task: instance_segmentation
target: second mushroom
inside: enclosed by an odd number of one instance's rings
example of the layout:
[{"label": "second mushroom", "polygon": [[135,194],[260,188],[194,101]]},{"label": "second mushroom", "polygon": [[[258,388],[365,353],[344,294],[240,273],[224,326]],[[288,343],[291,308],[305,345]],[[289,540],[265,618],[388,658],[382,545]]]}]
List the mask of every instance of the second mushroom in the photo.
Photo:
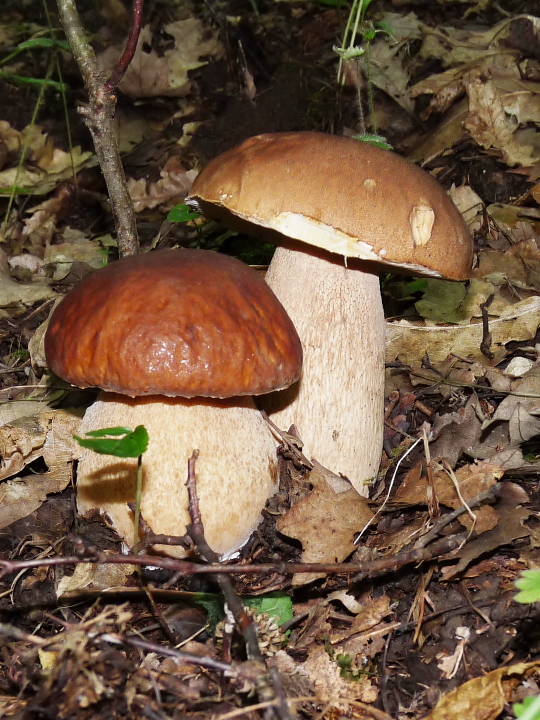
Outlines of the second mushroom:
[{"label": "second mushroom", "polygon": [[345,474],[360,493],[367,494],[367,485],[377,472],[382,448],[384,371],[384,319],[377,272],[382,264],[414,273],[457,280],[468,278],[472,261],[472,240],[462,217],[442,187],[429,174],[395,154],[353,139],[312,132],[296,132],[257,135],[214,159],[198,176],[186,201],[201,212],[247,232],[272,239],[278,246],[266,278],[294,321],[304,348],[303,380],[286,391],[274,394],[262,403],[273,413],[273,420],[285,428],[294,422],[306,446],[304,451],[335,472]]}]

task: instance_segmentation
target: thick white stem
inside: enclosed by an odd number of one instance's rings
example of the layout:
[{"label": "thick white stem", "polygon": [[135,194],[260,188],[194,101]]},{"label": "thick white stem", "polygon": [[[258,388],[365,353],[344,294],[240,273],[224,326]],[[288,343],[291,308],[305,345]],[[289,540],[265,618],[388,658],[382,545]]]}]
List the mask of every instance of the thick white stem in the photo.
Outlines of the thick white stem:
[{"label": "thick white stem", "polygon": [[[258,524],[266,501],[277,488],[277,464],[274,439],[250,397],[221,401],[199,399],[195,401],[156,397],[134,399],[110,393],[103,393],[86,413],[81,428],[81,433],[100,428],[118,426],[134,427],[141,424],[147,428],[150,438],[148,450],[143,457],[143,495],[140,512],[155,534],[183,535],[190,520],[186,487],[187,463],[194,449],[201,451],[196,464],[197,487],[206,539],[211,547],[219,554],[228,555],[244,544]],[[79,511],[83,513],[95,507],[109,515],[116,530],[129,546],[133,543],[134,531],[133,514],[126,504],[135,500],[136,460],[115,458],[83,450],[79,461],[77,495]],[[185,554],[181,548],[157,546],[161,551],[181,557]]]},{"label": "thick white stem", "polygon": [[303,345],[304,359],[302,380],[287,390],[262,397],[260,402],[272,415],[272,420],[284,429],[295,423],[304,442],[304,452],[334,472],[346,475],[359,493],[366,495],[369,483],[377,473],[382,449],[384,394],[384,335],[385,325],[378,276],[358,267],[345,268],[343,259],[321,252],[317,254],[279,247],[276,251],[266,277],[268,283],[284,306],[294,323]]}]

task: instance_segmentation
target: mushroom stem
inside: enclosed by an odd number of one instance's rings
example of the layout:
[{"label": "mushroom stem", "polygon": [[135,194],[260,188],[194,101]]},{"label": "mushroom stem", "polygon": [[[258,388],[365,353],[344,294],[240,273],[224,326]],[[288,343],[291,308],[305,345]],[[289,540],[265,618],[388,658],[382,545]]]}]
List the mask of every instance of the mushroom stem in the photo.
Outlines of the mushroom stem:
[{"label": "mushroom stem", "polygon": [[[153,397],[132,398],[111,393],[101,393],[98,399],[86,412],[81,428],[82,433],[104,427],[144,425],[149,433],[149,447],[143,458],[143,491],[141,514],[155,534],[184,535],[190,522],[187,490],[185,484],[189,457],[194,449],[200,450],[197,466],[197,488],[206,539],[213,550],[221,555],[230,555],[244,544],[258,524],[266,501],[276,490],[277,464],[274,439],[250,396],[226,400]],[[95,507],[108,514],[114,527],[127,544],[132,545],[134,534],[134,517],[127,504],[135,499],[136,460],[113,458],[82,449],[78,469],[78,507],[81,514]],[[183,548],[157,545],[156,549],[182,558],[185,554]]]},{"label": "mushroom stem", "polygon": [[260,398],[260,402],[271,415],[274,422],[285,429],[295,424],[304,443],[304,452],[335,472],[345,474],[360,494],[367,495],[369,483],[377,473],[382,449],[384,401],[384,316],[377,274],[365,270],[366,266],[352,259],[345,268],[343,258],[303,246],[301,250],[278,247],[265,278],[292,319],[302,342],[304,355],[302,379],[288,389]]}]

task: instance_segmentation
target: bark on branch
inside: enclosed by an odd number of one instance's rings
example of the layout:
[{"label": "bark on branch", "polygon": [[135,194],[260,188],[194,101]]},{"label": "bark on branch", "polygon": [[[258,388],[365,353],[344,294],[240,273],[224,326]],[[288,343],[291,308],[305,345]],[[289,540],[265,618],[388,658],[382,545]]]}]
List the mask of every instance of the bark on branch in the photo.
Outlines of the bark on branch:
[{"label": "bark on branch", "polygon": [[[116,229],[119,252],[121,256],[137,254],[139,247],[134,207],[128,192],[126,180],[120,157],[114,121],[116,98],[113,83],[108,82],[98,67],[94,52],[86,37],[76,6],[75,0],[57,0],[60,19],[73,54],[81,73],[88,96],[88,104],[78,108],[92,136],[97,158],[106,183],[109,196]],[[140,12],[143,4],[139,1],[136,5],[138,12],[134,14],[134,22],[140,22]],[[132,32],[130,36],[132,50],[134,50]],[[123,59],[124,70],[127,66],[124,52]]]}]

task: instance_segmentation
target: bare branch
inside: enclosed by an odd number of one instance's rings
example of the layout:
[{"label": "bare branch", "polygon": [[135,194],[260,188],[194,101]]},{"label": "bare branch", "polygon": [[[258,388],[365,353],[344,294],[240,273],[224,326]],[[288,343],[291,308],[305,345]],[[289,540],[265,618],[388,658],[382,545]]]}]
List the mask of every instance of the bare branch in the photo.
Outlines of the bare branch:
[{"label": "bare branch", "polygon": [[89,100],[88,104],[78,108],[92,136],[97,158],[106,183],[117,233],[118,248],[121,256],[137,254],[139,247],[134,207],[128,191],[123,167],[121,162],[114,121],[116,99],[98,68],[95,55],[86,37],[76,6],[75,0],[57,0],[60,18],[68,41],[83,78]]}]

